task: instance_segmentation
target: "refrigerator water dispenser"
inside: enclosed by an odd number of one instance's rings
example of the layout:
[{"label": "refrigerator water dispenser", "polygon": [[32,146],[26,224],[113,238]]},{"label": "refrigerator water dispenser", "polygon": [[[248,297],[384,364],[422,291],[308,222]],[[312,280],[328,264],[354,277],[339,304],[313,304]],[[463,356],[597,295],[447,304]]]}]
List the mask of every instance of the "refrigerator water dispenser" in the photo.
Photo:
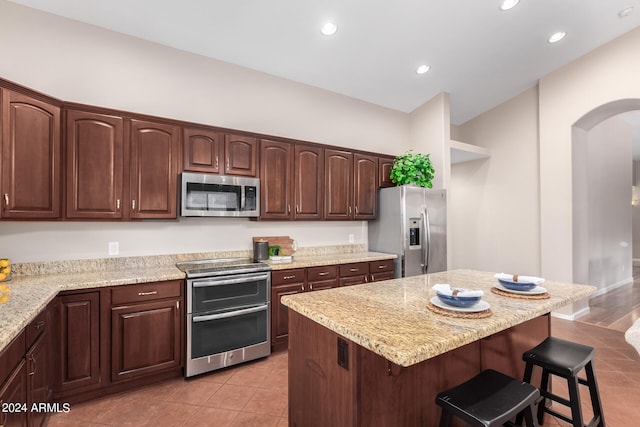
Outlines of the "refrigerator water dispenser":
[{"label": "refrigerator water dispenser", "polygon": [[409,218],[409,250],[417,249],[421,249],[420,228],[421,222],[421,218]]}]

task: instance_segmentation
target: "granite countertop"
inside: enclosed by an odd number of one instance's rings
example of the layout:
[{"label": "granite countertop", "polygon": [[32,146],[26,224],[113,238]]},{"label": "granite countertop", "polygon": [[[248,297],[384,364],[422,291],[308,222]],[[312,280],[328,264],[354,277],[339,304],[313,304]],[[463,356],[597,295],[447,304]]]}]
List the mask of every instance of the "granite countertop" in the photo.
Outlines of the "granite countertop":
[{"label": "granite countertop", "polygon": [[[152,282],[185,279],[185,274],[175,267],[176,262],[189,260],[231,257],[252,257],[251,251],[234,251],[140,257],[127,257],[86,260],[33,263],[12,266],[15,273],[11,281],[1,283],[5,286],[0,289],[0,297],[8,291],[7,301],[0,304],[0,352],[4,349],[59,292],[65,291]],[[273,269],[301,268],[309,266],[392,259],[395,255],[367,252],[360,246],[310,248],[293,257],[295,262],[271,265]]]},{"label": "granite countertop", "polygon": [[333,253],[314,255],[293,255],[293,262],[269,262],[273,270],[277,270],[299,268],[318,266],[331,265],[382,260],[396,259],[398,255],[376,252],[370,252],[345,253]]},{"label": "granite countertop", "polygon": [[[284,296],[282,304],[392,362],[405,367],[410,366],[550,312],[570,303],[587,297],[596,292],[596,287],[549,281],[542,284],[548,291],[550,299],[518,299],[494,294],[490,290],[497,282],[493,273],[468,270],[454,270],[439,273]],[[479,319],[457,318],[437,314],[427,308],[427,303],[436,293],[430,288],[437,283],[447,283],[453,286],[484,291],[483,301],[490,303],[491,316]]]}]

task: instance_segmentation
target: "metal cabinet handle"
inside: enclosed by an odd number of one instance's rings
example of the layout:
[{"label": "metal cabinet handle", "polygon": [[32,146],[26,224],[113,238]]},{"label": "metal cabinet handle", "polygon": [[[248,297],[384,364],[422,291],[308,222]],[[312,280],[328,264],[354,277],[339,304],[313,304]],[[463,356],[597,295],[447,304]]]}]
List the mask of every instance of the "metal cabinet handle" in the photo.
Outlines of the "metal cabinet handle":
[{"label": "metal cabinet handle", "polygon": [[356,204],[355,209],[355,216],[358,216],[358,207]]},{"label": "metal cabinet handle", "polygon": [[118,198],[116,201],[116,209],[119,210],[120,210],[121,202],[120,198],[119,200]]},{"label": "metal cabinet handle", "polygon": [[359,271],[359,268],[349,268],[351,269],[348,271],[353,272]]},{"label": "metal cabinet handle", "polygon": [[31,366],[30,373],[29,371],[28,375],[31,376],[35,375],[37,366],[36,361],[33,357],[34,356],[31,356],[30,355],[29,360]]},{"label": "metal cabinet handle", "polygon": [[296,214],[299,214],[300,212],[299,206],[297,203],[295,208],[296,210]]},{"label": "metal cabinet handle", "polygon": [[136,206],[136,202],[134,198],[132,201],[132,210],[135,211]]},{"label": "metal cabinet handle", "polygon": [[38,322],[34,324],[35,329],[38,330],[42,327],[45,326],[46,322],[44,321],[38,321]]},{"label": "metal cabinet handle", "polygon": [[305,287],[303,283],[301,286],[301,291],[304,292],[305,291]]},{"label": "metal cabinet handle", "polygon": [[5,205],[8,206],[9,206],[9,197],[8,193],[5,193],[4,196]]},{"label": "metal cabinet handle", "polygon": [[287,213],[288,215],[291,211],[290,204],[288,204],[287,207]]},{"label": "metal cabinet handle", "polygon": [[218,169],[219,165],[218,155],[217,157],[216,155],[215,165],[215,169]]},{"label": "metal cabinet handle", "polygon": [[351,213],[351,206],[349,206],[348,209],[348,214],[350,217]]},{"label": "metal cabinet handle", "polygon": [[309,287],[310,291],[313,291],[313,284],[311,283],[309,283]]},{"label": "metal cabinet handle", "polygon": [[154,295],[158,293],[158,291],[151,291],[147,292],[138,292],[138,295],[141,296],[145,296]]},{"label": "metal cabinet handle", "polygon": [[321,272],[317,274],[320,276],[325,276],[329,274],[329,272]]},{"label": "metal cabinet handle", "polygon": [[230,161],[228,157],[226,162],[227,164],[227,170],[230,170]]},{"label": "metal cabinet handle", "polygon": [[291,276],[283,276],[283,280],[288,280],[293,279],[297,276],[293,275],[289,275]]},{"label": "metal cabinet handle", "polygon": [[378,269],[384,269],[387,267],[384,265],[380,265],[379,264]]}]

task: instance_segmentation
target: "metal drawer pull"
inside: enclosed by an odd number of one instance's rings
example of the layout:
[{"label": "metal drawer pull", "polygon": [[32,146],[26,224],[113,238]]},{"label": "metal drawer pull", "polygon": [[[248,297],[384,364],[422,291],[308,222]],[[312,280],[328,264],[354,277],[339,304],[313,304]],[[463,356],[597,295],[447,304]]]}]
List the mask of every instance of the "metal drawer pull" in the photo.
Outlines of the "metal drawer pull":
[{"label": "metal drawer pull", "polygon": [[227,318],[234,317],[246,314],[249,314],[257,312],[266,310],[268,307],[268,305],[259,306],[246,309],[233,311],[220,314],[211,315],[205,316],[199,316],[193,317],[193,322],[203,322],[207,321]]},{"label": "metal drawer pull", "polygon": [[350,268],[350,272],[354,272],[359,271],[359,268]]},{"label": "metal drawer pull", "polygon": [[154,295],[158,293],[158,291],[151,291],[147,292],[138,292],[138,295],[141,296],[145,296]]},{"label": "metal drawer pull", "polygon": [[294,275],[290,275],[292,276],[283,276],[283,280],[287,280],[296,278],[296,276]]},{"label": "metal drawer pull", "polygon": [[387,267],[384,265],[380,265],[379,264],[378,269],[384,269]]},{"label": "metal drawer pull", "polygon": [[38,322],[34,324],[35,329],[38,330],[46,324],[45,321],[38,321]]},{"label": "metal drawer pull", "polygon": [[8,206],[9,204],[9,197],[8,193],[5,193],[4,195],[5,205]]},{"label": "metal drawer pull", "polygon": [[325,276],[329,274],[329,272],[321,272],[317,275],[321,276]]}]

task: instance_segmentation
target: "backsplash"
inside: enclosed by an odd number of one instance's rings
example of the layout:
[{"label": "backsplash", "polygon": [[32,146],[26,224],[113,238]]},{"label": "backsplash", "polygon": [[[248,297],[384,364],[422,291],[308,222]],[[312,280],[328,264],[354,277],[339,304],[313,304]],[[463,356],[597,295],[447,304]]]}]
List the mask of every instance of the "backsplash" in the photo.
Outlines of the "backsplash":
[{"label": "backsplash", "polygon": [[[151,256],[122,257],[42,262],[18,263],[12,265],[12,272],[13,276],[52,274],[79,273],[91,271],[104,271],[122,269],[158,267],[177,264],[177,262],[201,259],[241,257],[252,258],[253,254],[249,249],[239,251],[220,251]],[[300,248],[295,252],[294,257],[307,257],[365,252],[367,250],[366,245],[355,244],[350,245],[304,247]]]}]

